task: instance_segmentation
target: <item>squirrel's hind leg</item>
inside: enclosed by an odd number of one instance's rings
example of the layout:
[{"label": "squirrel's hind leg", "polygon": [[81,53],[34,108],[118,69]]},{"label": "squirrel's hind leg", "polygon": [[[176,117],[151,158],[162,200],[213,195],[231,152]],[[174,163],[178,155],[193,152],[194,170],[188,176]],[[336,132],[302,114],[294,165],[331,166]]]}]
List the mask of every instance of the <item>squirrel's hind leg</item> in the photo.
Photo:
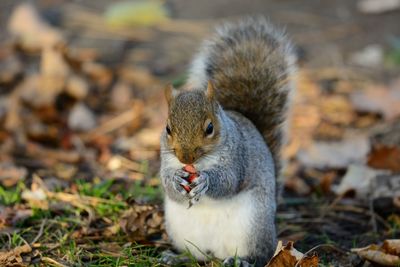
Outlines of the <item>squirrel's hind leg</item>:
[{"label": "squirrel's hind leg", "polygon": [[226,267],[250,267],[254,265],[250,263],[244,259],[243,259],[239,257],[227,257],[223,262],[223,266]]},{"label": "squirrel's hind leg", "polygon": [[181,255],[176,253],[171,250],[166,250],[161,253],[161,257],[159,260],[160,263],[170,266],[176,266],[183,265],[189,262],[190,262],[190,258],[186,256]]}]

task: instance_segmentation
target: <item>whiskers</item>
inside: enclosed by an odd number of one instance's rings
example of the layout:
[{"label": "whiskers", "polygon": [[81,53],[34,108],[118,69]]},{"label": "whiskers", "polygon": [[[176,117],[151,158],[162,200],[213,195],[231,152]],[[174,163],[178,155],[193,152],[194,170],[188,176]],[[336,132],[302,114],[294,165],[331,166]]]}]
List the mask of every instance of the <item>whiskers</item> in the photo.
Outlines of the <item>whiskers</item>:
[{"label": "whiskers", "polygon": [[160,153],[163,154],[175,153],[175,149],[160,149]]}]

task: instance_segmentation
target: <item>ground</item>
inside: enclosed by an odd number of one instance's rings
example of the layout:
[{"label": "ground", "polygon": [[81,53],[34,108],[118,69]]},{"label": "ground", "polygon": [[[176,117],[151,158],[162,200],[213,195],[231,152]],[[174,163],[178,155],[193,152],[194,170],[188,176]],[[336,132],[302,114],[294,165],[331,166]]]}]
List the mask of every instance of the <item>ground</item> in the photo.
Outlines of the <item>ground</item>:
[{"label": "ground", "polygon": [[[42,18],[36,18],[34,9],[26,6],[18,10],[22,1],[5,0],[0,5],[0,134],[0,264],[16,266],[159,266],[160,253],[170,247],[163,225],[162,194],[158,177],[159,159],[159,135],[165,124],[166,108],[162,90],[164,85],[172,81],[177,87],[184,82],[187,65],[203,39],[212,31],[213,26],[223,21],[251,14],[267,15],[273,23],[285,28],[295,45],[299,61],[298,86],[294,104],[290,139],[284,153],[287,163],[277,218],[279,240],[294,241],[295,248],[304,253],[317,255],[321,266],[367,266],[361,256],[349,250],[400,237],[400,133],[400,75],[400,45],[399,10],[391,10],[382,14],[367,14],[360,11],[356,1],[328,1],[306,0],[266,1],[256,0],[244,5],[242,1],[198,1],[168,0],[162,7],[168,9],[168,14],[154,18],[153,25],[139,26],[130,22],[129,26],[116,28],[105,22],[107,7],[117,5],[115,1],[32,1]],[[205,263],[197,263],[193,258],[189,265],[220,266],[218,259]]]}]

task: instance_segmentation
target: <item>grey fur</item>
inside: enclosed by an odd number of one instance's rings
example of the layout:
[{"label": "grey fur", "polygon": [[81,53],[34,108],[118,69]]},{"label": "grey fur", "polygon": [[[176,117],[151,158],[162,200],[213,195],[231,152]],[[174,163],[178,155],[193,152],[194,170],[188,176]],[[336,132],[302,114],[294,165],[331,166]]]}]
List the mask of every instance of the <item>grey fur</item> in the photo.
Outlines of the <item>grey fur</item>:
[{"label": "grey fur", "polygon": [[[208,80],[212,81],[215,86],[217,100],[225,109],[237,111],[252,121],[263,136],[273,156],[277,175],[279,175],[281,167],[281,146],[287,140],[285,125],[290,107],[291,97],[294,91],[294,74],[296,70],[296,57],[293,51],[291,43],[283,32],[270,24],[264,17],[244,19],[235,24],[227,23],[218,28],[215,36],[204,43],[192,67],[190,81],[197,80],[197,77],[202,77],[202,81],[197,81],[195,85],[205,87]],[[200,69],[195,66],[201,60],[205,68]]]},{"label": "grey fur", "polygon": [[[210,168],[199,171],[199,175],[207,185],[206,190],[202,190],[198,195],[182,192],[180,185],[181,180],[186,174],[178,171],[171,161],[175,155],[168,143],[167,133],[164,131],[161,138],[161,168],[160,173],[163,187],[168,198],[179,203],[186,203],[194,197],[200,199],[204,195],[213,199],[229,199],[242,192],[251,192],[252,203],[256,206],[252,224],[252,233],[246,241],[250,252],[242,260],[256,263],[256,266],[263,266],[273,254],[276,244],[275,216],[276,212],[276,171],[279,171],[280,162],[279,151],[284,133],[280,126],[286,119],[291,83],[284,82],[292,72],[292,64],[290,45],[284,36],[269,25],[264,19],[259,20],[246,20],[237,24],[229,24],[219,29],[217,35],[203,47],[196,61],[204,60],[204,70],[193,69],[190,81],[198,86],[206,87],[207,79],[211,79],[215,83],[217,102],[212,108],[220,127],[218,141],[209,148],[203,158],[211,157],[217,162]],[[182,142],[187,143],[196,133],[194,129],[203,123],[202,113],[191,114],[202,109],[203,97],[198,97],[198,90],[181,92],[174,100],[174,106],[170,109],[169,118],[175,121],[174,127],[180,132]],[[256,50],[241,51],[241,46],[246,47],[249,43],[266,45],[255,52],[261,55],[252,54]],[[185,109],[185,115],[177,115],[172,109]],[[246,55],[249,60],[240,65],[241,59]],[[201,84],[194,82],[197,77],[202,77]],[[254,58],[259,56],[264,57],[262,62]],[[267,144],[273,146],[273,155]],[[251,60],[257,60],[256,65]]]}]

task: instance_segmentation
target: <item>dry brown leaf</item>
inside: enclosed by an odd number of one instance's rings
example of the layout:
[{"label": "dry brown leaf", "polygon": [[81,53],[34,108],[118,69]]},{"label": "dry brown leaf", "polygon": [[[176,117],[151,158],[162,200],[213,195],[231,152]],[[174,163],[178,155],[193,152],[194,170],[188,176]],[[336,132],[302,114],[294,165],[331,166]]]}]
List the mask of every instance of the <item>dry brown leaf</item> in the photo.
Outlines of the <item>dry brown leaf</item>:
[{"label": "dry brown leaf", "polygon": [[373,86],[363,90],[352,93],[350,98],[354,107],[357,111],[364,112],[368,112],[382,114],[386,120],[390,120],[395,118],[400,115],[400,86],[391,88],[389,89],[383,86]]},{"label": "dry brown leaf", "polygon": [[121,229],[128,235],[131,240],[136,241],[147,240],[151,237],[155,235],[161,235],[164,231],[163,217],[163,213],[158,206],[152,205],[140,205],[135,203],[133,206],[122,215],[120,222]]},{"label": "dry brown leaf", "polygon": [[393,239],[389,240],[385,240],[382,246],[382,249],[386,251],[388,253],[394,255],[396,255],[400,256],[400,239]]},{"label": "dry brown leaf", "polygon": [[41,75],[35,74],[25,77],[24,81],[17,87],[23,100],[31,106],[38,108],[49,106],[53,105],[56,97],[62,90],[65,83],[65,76],[60,74],[55,76],[49,75]]},{"label": "dry brown leaf", "polygon": [[0,266],[28,266],[28,264],[24,264],[21,255],[22,254],[28,253],[32,251],[32,249],[29,244],[25,244],[25,245],[17,247],[9,251],[4,252],[0,252]]},{"label": "dry brown leaf", "polygon": [[74,131],[86,132],[91,130],[96,127],[97,123],[97,118],[93,111],[86,105],[85,104],[81,102],[77,102],[72,108],[70,111],[68,118],[68,128]]},{"label": "dry brown leaf", "polygon": [[368,137],[364,135],[347,135],[342,141],[328,142],[321,142],[319,141],[315,142],[308,147],[299,151],[297,155],[299,162],[307,167],[322,168],[344,168],[353,163],[362,163],[365,161],[370,148],[370,145]]},{"label": "dry brown leaf", "polygon": [[372,193],[372,189],[376,190],[376,188],[372,186],[375,182],[377,175],[381,174],[385,174],[385,172],[369,168],[363,165],[350,164],[345,175],[342,179],[340,184],[332,190],[338,195],[342,195],[351,190],[352,191],[356,192],[356,196],[359,198],[366,198]]},{"label": "dry brown leaf", "polygon": [[374,168],[379,169],[385,169],[390,170],[394,172],[400,172],[400,148],[396,146],[390,146],[380,145],[374,147],[369,155],[368,160],[368,165]]},{"label": "dry brown leaf", "polygon": [[79,100],[83,99],[88,95],[89,91],[89,85],[85,79],[77,75],[73,75],[68,78],[65,89],[66,93],[67,93],[71,96]]},{"label": "dry brown leaf", "polygon": [[82,72],[90,77],[99,87],[104,88],[105,88],[110,85],[111,81],[112,83],[113,74],[110,69],[103,65],[99,63],[91,62],[83,62],[82,67]]},{"label": "dry brown leaf", "polygon": [[144,146],[153,149],[159,149],[160,143],[160,139],[161,131],[156,130],[156,129],[145,128],[141,130],[134,136],[136,137],[138,142]]},{"label": "dry brown leaf", "polygon": [[16,184],[27,176],[28,172],[26,168],[22,167],[18,167],[11,163],[4,162],[0,162],[0,183],[5,186],[8,187],[12,186]]},{"label": "dry brown leaf", "polygon": [[79,152],[75,151],[67,150],[62,150],[54,149],[43,147],[35,143],[28,142],[26,148],[26,154],[31,157],[43,160],[42,162],[50,167],[54,165],[55,163],[60,162],[75,164],[81,160],[82,156]]},{"label": "dry brown leaf", "polygon": [[32,5],[27,3],[24,3],[17,6],[13,11],[10,18],[8,25],[8,29],[15,37],[20,45],[24,48],[30,51],[35,50],[41,49],[45,47],[53,47],[58,44],[64,42],[63,38],[62,33],[58,30],[51,26],[40,17],[36,9]]},{"label": "dry brown leaf", "polygon": [[56,96],[60,93],[65,85],[68,76],[70,72],[69,66],[67,65],[61,51],[51,47],[49,48],[45,48],[42,52],[40,71],[41,71],[40,84],[40,90],[36,96],[38,97],[44,95],[52,102],[46,103],[49,105],[53,104]]},{"label": "dry brown leaf", "polygon": [[7,111],[4,125],[6,130],[13,132],[14,132],[21,129],[22,127],[22,119],[20,115],[21,109],[21,101],[19,93],[20,93],[22,88],[18,87],[14,90],[14,91],[8,98],[7,102],[8,109]]},{"label": "dry brown leaf", "polygon": [[297,176],[295,176],[285,179],[285,188],[287,188],[289,190],[294,192],[299,195],[307,195],[311,192],[311,188],[304,182],[304,180]]},{"label": "dry brown leaf", "polygon": [[354,252],[364,259],[376,264],[384,266],[398,266],[400,263],[400,240],[396,239],[397,240],[386,240],[382,246],[372,245],[362,248],[357,248],[351,250]]},{"label": "dry brown leaf", "polygon": [[363,251],[358,251],[357,254],[361,257],[369,261],[385,266],[398,266],[399,263],[400,265],[400,257],[384,253],[385,252],[370,250],[361,250]]},{"label": "dry brown leaf", "polygon": [[325,193],[327,193],[331,192],[332,185],[337,175],[335,172],[326,172],[328,173],[324,173],[321,180],[320,181],[320,186],[322,190]]},{"label": "dry brown leaf", "polygon": [[24,206],[21,206],[15,205],[12,207],[7,207],[0,209],[0,230],[4,231],[4,229],[8,226],[16,225],[18,223],[22,222],[33,215],[33,211],[32,209],[28,209]]},{"label": "dry brown leaf", "polygon": [[331,123],[325,122],[321,122],[315,131],[314,135],[313,135],[315,139],[320,140],[332,141],[336,140],[340,140],[344,135],[345,129]]},{"label": "dry brown leaf", "polygon": [[353,122],[354,118],[354,114],[352,105],[346,97],[339,95],[331,95],[333,96],[324,97],[318,102],[322,115],[325,120],[335,124],[344,125],[348,125]]},{"label": "dry brown leaf", "polygon": [[127,84],[123,82],[117,82],[113,87],[111,93],[111,104],[114,109],[119,110],[123,110],[127,108],[130,105],[132,98],[133,95],[131,87]]},{"label": "dry brown leaf", "polygon": [[315,255],[309,256],[302,253],[296,250],[293,246],[293,242],[288,242],[287,246],[283,246],[281,241],[279,241],[277,248],[273,257],[268,263],[265,267],[293,267],[297,266],[302,267],[318,267],[319,258]]},{"label": "dry brown leaf", "polygon": [[282,247],[267,264],[266,267],[294,267],[297,261],[295,256],[293,256],[290,252],[291,247],[287,247],[291,244],[292,244],[290,241],[289,243],[286,247]]}]

